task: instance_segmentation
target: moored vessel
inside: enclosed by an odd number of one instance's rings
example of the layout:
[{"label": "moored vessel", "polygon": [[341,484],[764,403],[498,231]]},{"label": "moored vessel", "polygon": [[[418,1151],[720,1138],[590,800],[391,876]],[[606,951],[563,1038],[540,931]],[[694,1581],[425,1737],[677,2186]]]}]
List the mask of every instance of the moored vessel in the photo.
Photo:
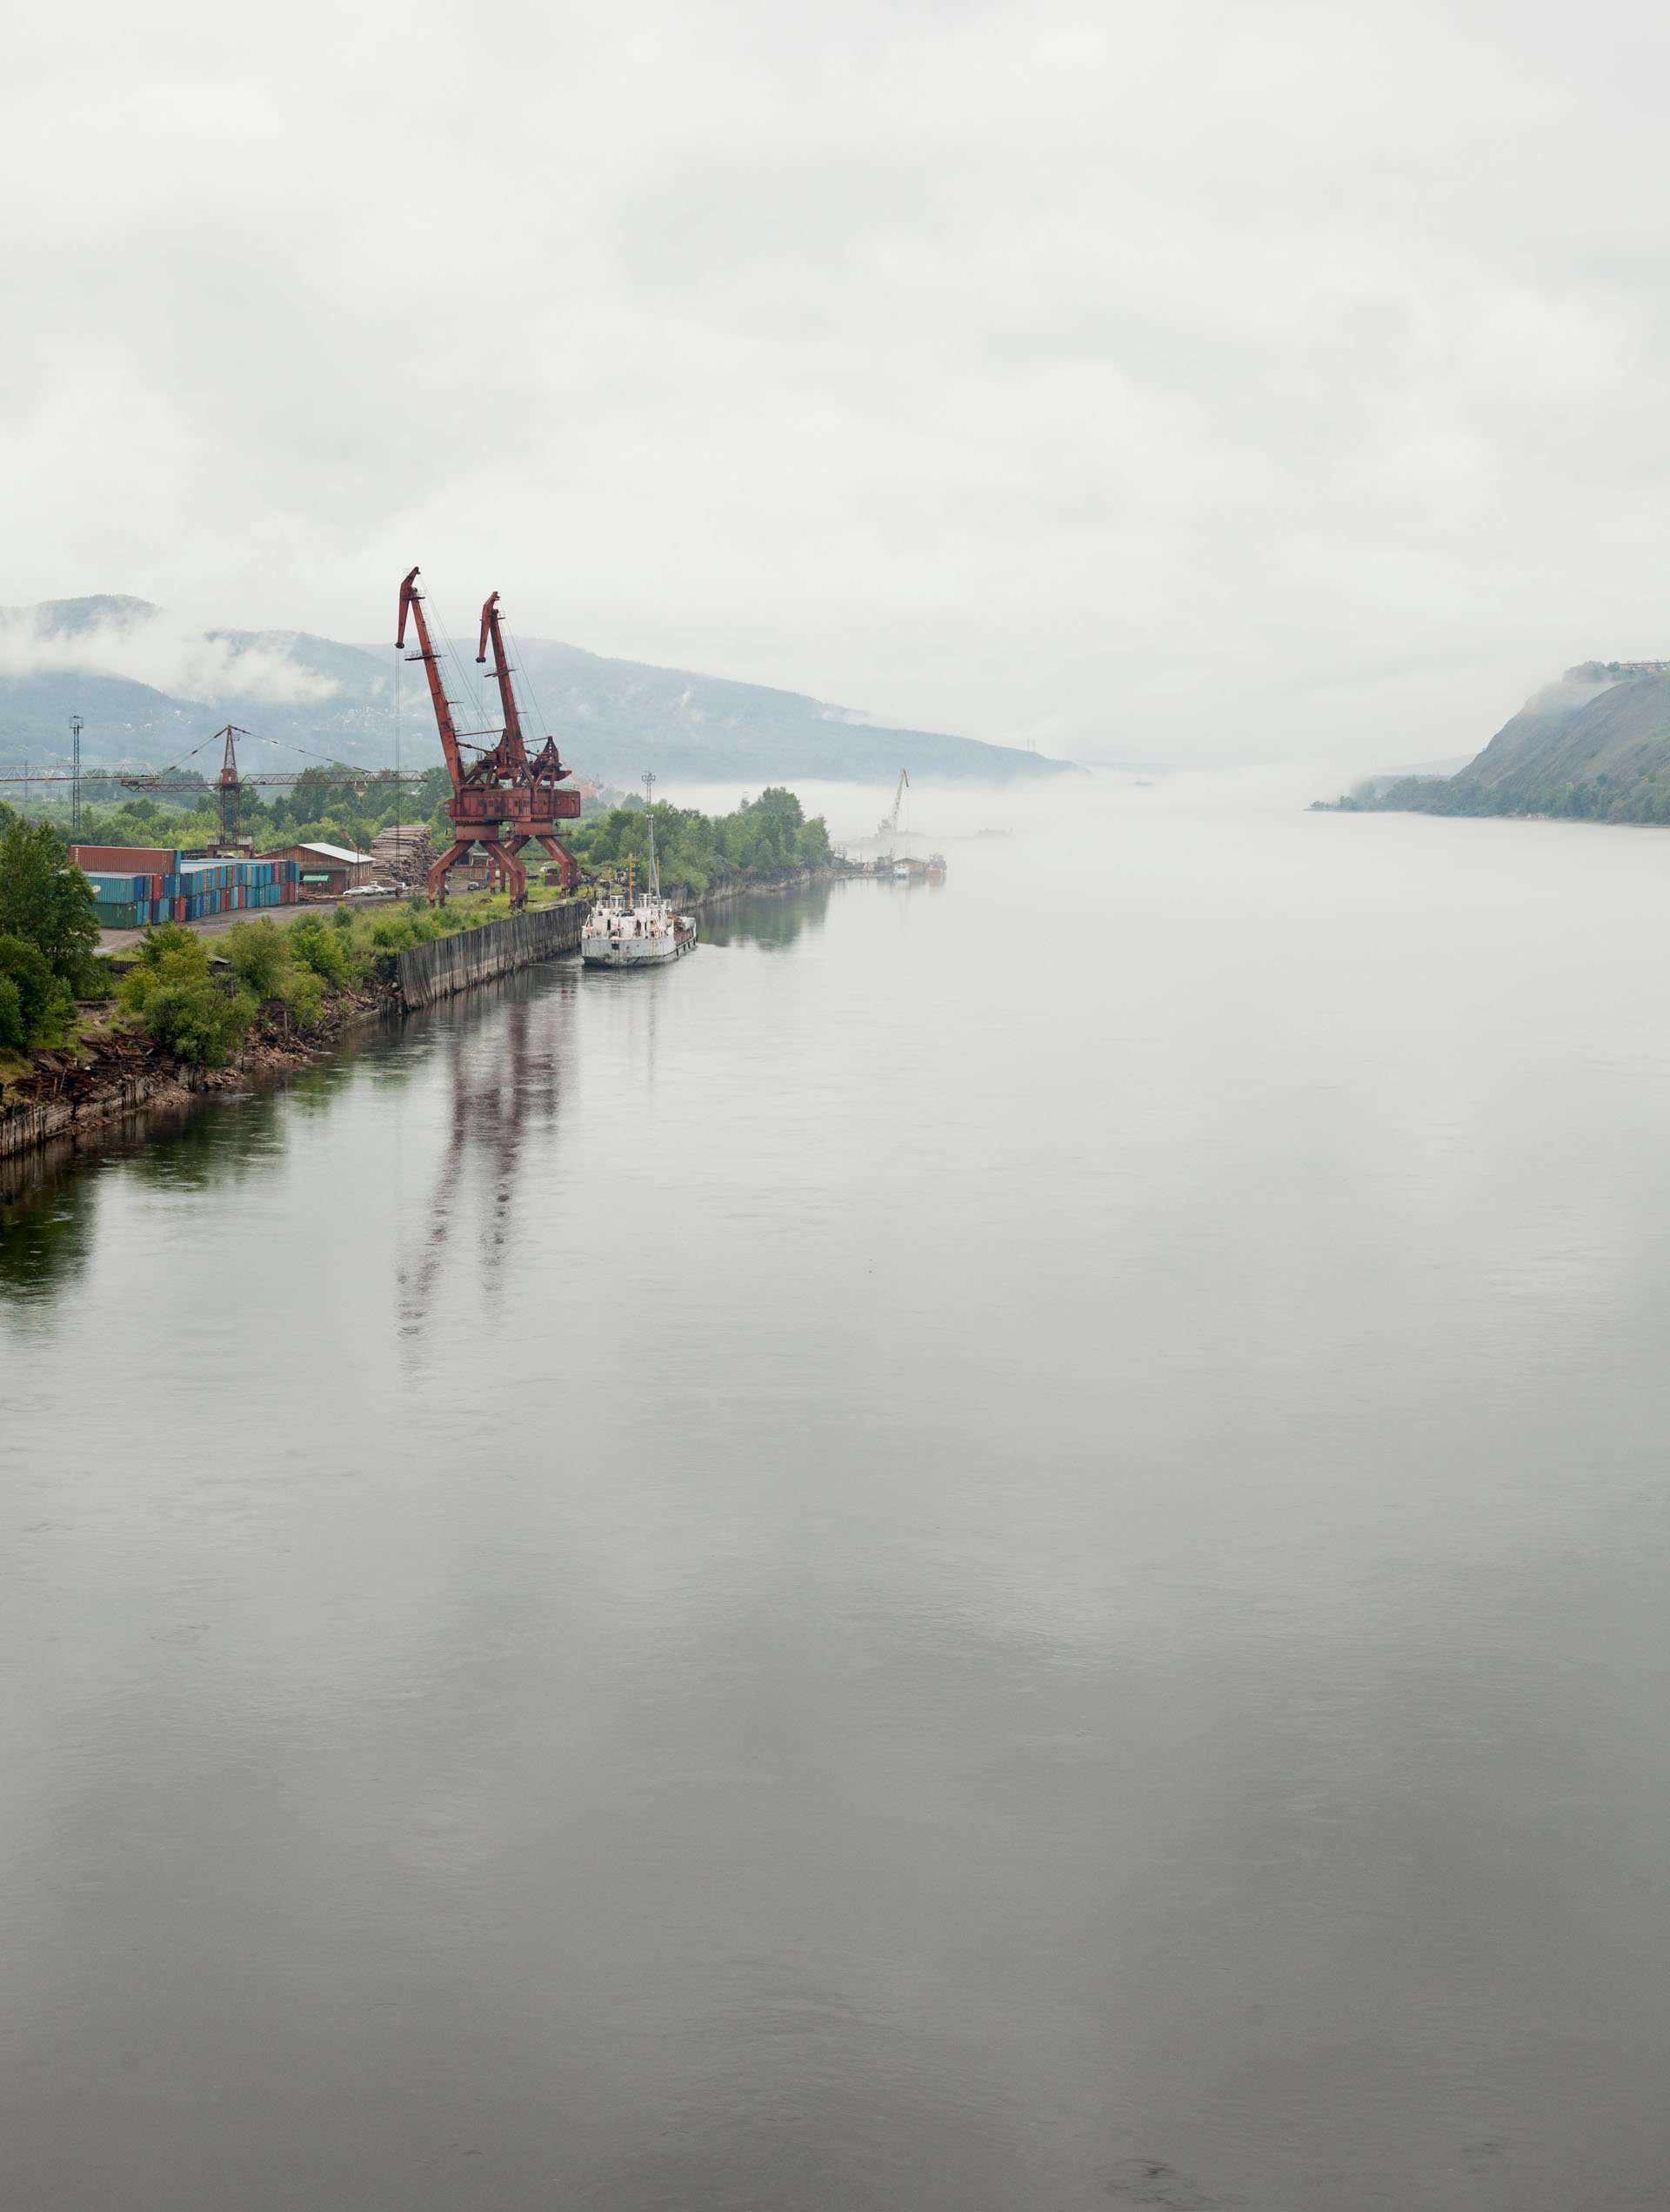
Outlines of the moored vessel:
[{"label": "moored vessel", "polygon": [[[670,900],[661,894],[655,852],[652,806],[648,819],[648,889],[640,894],[612,892],[594,904],[583,926],[580,946],[584,965],[598,967],[634,968],[668,963],[695,949],[697,931],[694,918],[677,912]],[[652,795],[653,776],[645,775],[646,803]]]},{"label": "moored vessel", "polygon": [[693,918],[676,912],[668,899],[651,892],[632,898],[616,892],[598,902],[587,916],[581,935],[581,954],[584,965],[618,968],[645,966],[671,961],[694,949],[697,931]]}]

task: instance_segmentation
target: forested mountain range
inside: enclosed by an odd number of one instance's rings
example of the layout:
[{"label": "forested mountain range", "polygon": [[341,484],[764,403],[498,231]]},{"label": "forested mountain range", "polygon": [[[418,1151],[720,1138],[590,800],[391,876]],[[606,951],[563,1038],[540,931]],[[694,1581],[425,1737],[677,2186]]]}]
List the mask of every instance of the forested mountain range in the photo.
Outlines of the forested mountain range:
[{"label": "forested mountain range", "polygon": [[[148,601],[108,595],[0,610],[0,764],[50,763],[68,756],[70,716],[84,717],[83,758],[99,763],[170,765],[228,720],[288,747],[282,766],[300,750],[357,765],[392,763],[398,711],[402,759],[418,766],[440,753],[421,667],[402,663],[392,645],[361,646],[290,631],[184,632]],[[905,765],[913,777],[997,781],[1059,774],[1070,765],[1031,752],[940,733],[885,727],[800,694],[725,678],[605,658],[556,641],[522,638],[516,643],[521,684],[540,735],[549,729],[577,772],[629,789],[645,768],[683,781],[889,781]],[[464,728],[495,724],[494,687],[475,662],[473,633],[448,664],[448,686]],[[244,764],[257,770],[258,745]]]}]

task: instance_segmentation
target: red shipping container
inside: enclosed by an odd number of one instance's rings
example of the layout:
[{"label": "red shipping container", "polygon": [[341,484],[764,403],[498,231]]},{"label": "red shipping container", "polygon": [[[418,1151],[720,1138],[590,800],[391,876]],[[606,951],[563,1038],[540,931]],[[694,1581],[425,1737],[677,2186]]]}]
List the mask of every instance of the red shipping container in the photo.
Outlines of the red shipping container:
[{"label": "red shipping container", "polygon": [[71,860],[88,872],[133,875],[174,872],[179,857],[175,851],[162,848],[110,847],[71,844],[69,851]]}]

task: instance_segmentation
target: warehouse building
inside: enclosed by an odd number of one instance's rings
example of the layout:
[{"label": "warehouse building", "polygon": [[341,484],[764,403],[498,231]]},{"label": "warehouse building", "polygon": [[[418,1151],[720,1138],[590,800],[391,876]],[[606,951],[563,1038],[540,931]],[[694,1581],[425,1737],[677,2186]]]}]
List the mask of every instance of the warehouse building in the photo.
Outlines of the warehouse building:
[{"label": "warehouse building", "polygon": [[377,868],[372,855],[324,843],[308,843],[279,848],[264,857],[296,862],[303,897],[338,897],[349,891],[367,886],[374,879]]}]

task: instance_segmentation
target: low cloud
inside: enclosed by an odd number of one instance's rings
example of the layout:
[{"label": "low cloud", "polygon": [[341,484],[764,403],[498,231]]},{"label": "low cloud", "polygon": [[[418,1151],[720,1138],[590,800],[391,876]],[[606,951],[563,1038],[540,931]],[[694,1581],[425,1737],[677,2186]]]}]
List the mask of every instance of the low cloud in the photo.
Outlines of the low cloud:
[{"label": "low cloud", "polygon": [[[471,11],[302,1],[283,14],[91,3],[70,40],[39,10],[12,30],[0,80],[0,191],[30,218],[0,229],[0,602],[119,588],[246,630],[391,641],[399,579],[416,561],[463,641],[489,587],[524,635],[865,705],[878,723],[1024,742],[1076,758],[1334,758],[1340,772],[1472,751],[1562,665],[1667,652],[1661,538],[1670,486],[1670,320],[1662,275],[1670,245],[1670,14],[1620,0],[1573,15],[1550,0],[1422,0],[1361,10],[1306,0],[937,0],[802,9],[733,0],[510,9],[493,98],[459,99],[481,60]],[[246,656],[177,634],[160,663],[203,689]],[[243,674],[293,692],[297,678],[254,653]]]},{"label": "low cloud", "polygon": [[93,674],[140,682],[174,697],[209,705],[233,699],[278,705],[315,705],[336,694],[337,681],[297,663],[282,647],[190,629],[158,608],[118,605],[85,622],[69,621],[52,606],[0,610],[0,674],[15,678],[52,674]]}]

